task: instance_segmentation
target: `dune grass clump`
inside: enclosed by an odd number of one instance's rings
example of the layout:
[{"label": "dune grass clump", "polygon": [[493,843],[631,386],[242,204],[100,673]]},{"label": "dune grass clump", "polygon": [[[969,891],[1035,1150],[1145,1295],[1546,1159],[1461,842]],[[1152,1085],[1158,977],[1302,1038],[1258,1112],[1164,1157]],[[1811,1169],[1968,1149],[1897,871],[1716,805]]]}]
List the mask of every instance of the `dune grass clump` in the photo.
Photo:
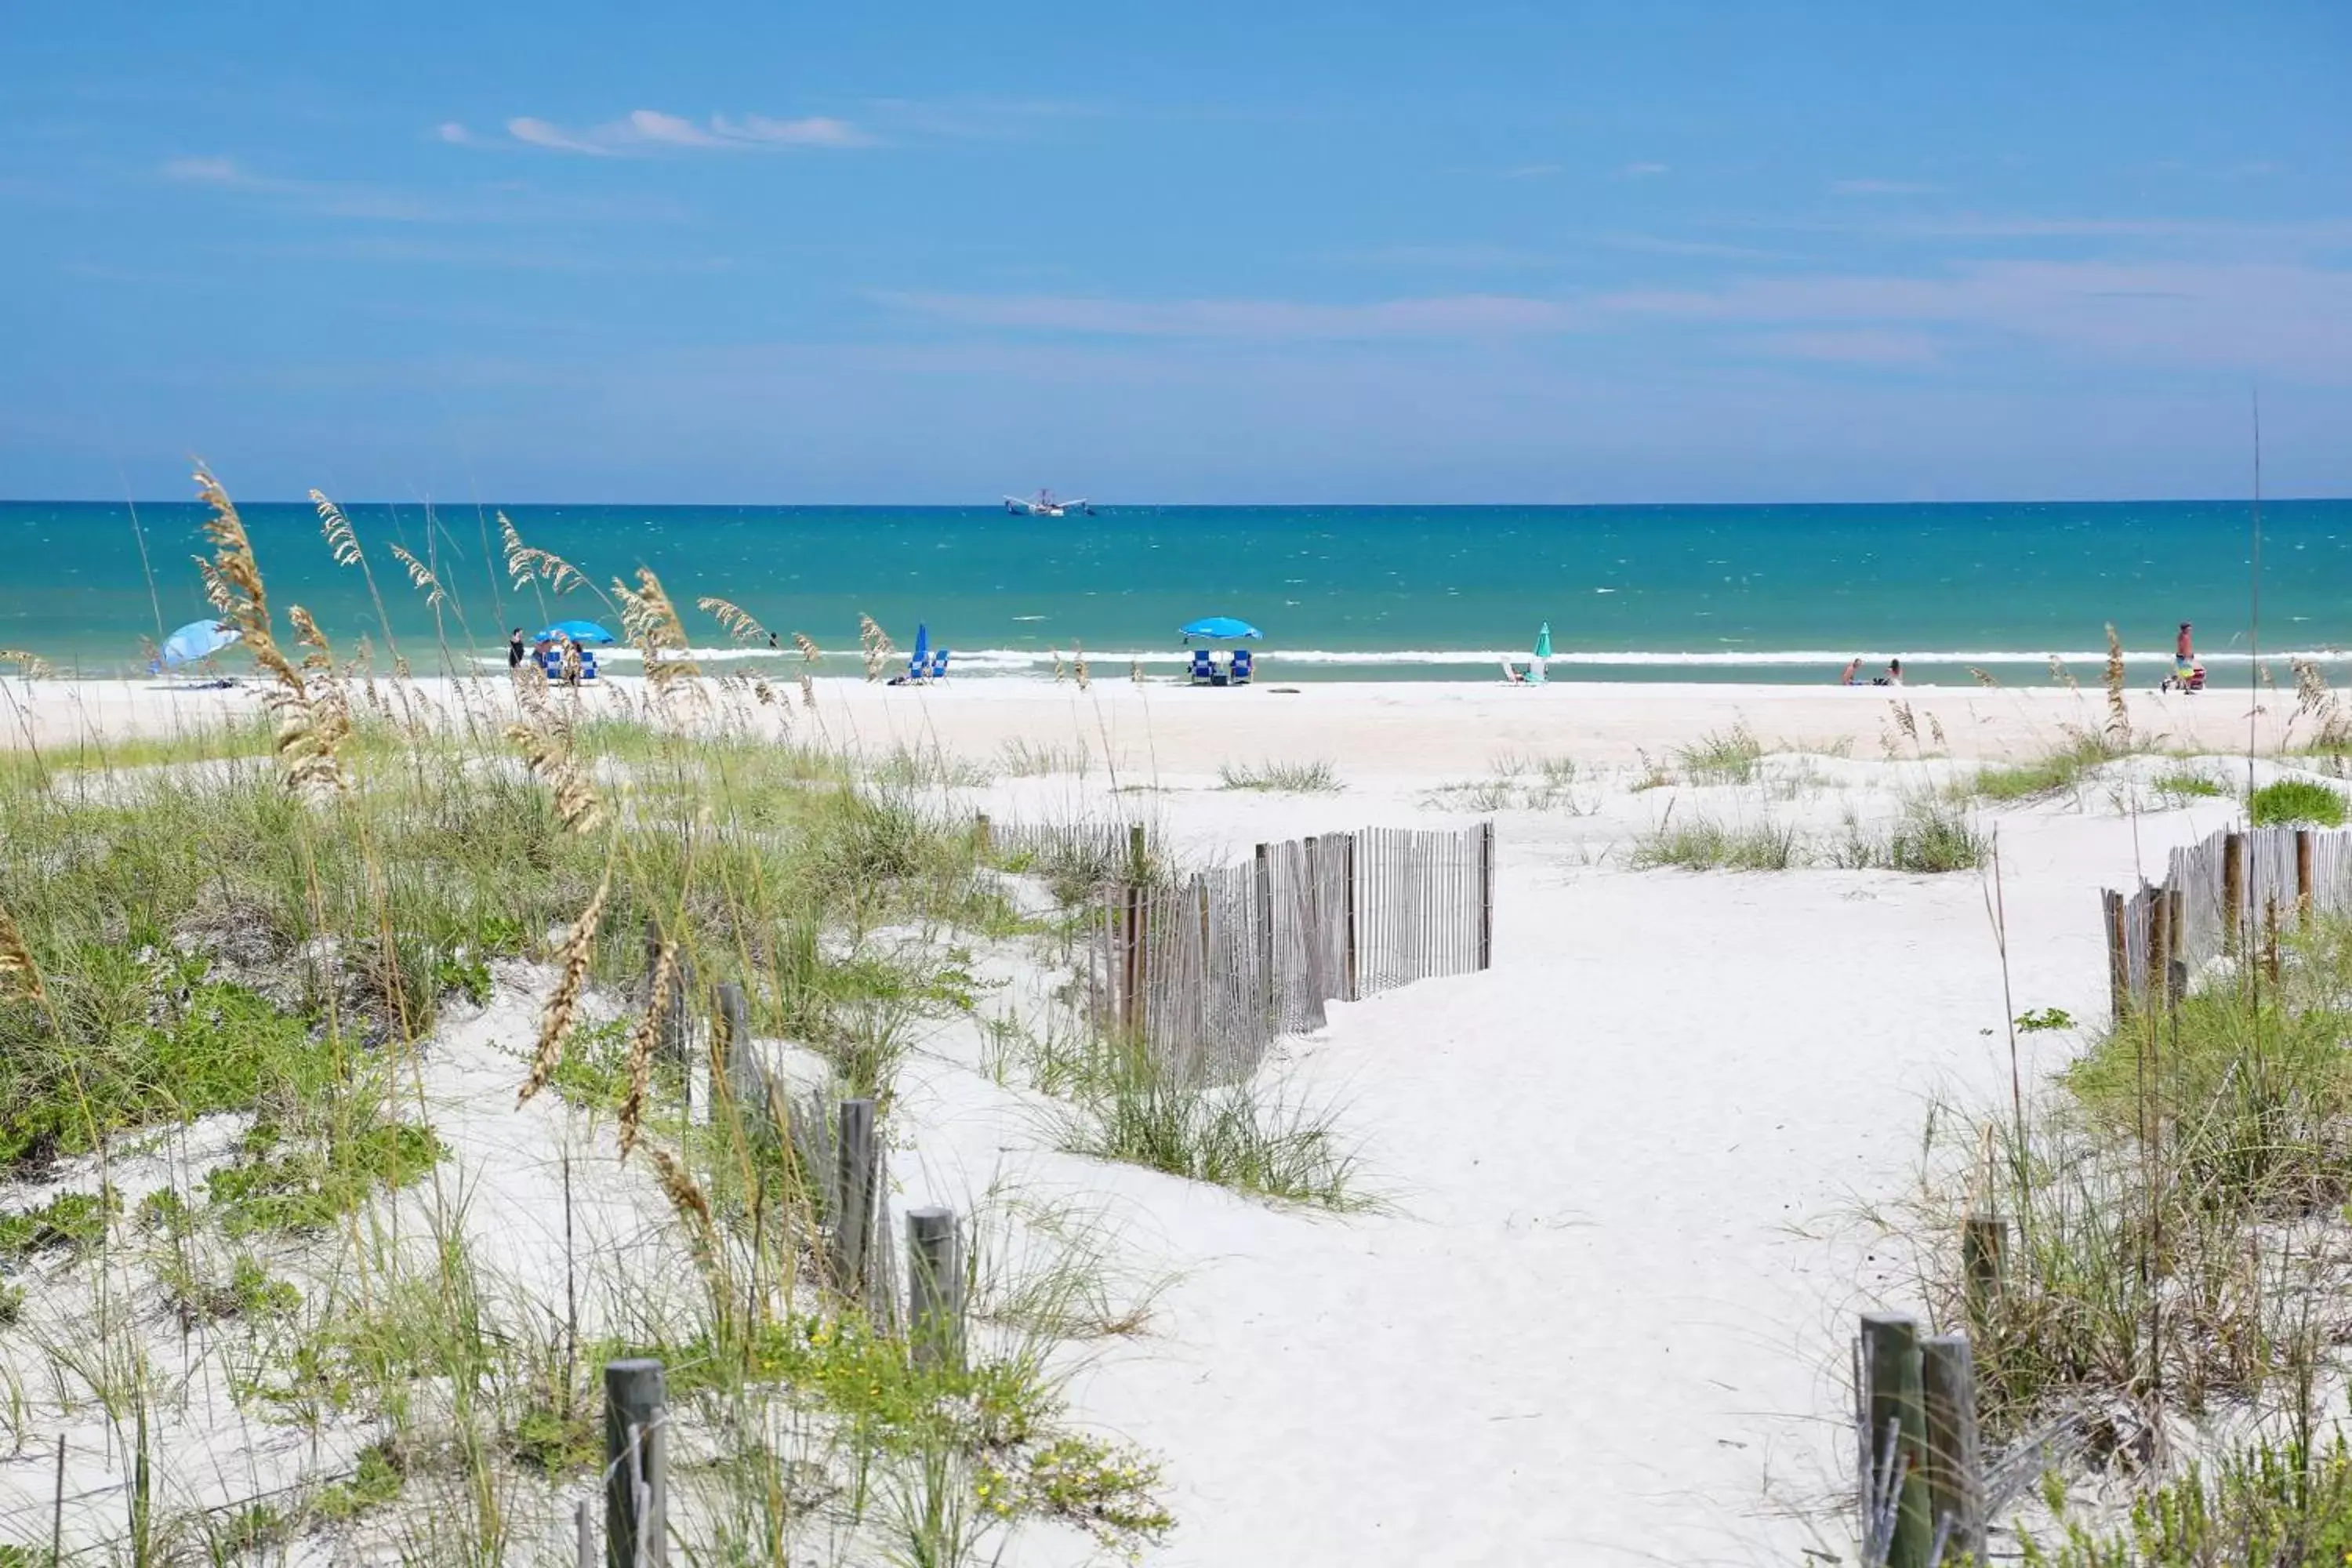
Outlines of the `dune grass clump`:
[{"label": "dune grass clump", "polygon": [[2347,818],[2346,796],[2339,790],[2314,779],[2284,778],[2252,791],[2247,801],[2249,820],[2255,826],[2310,826],[2332,828],[2343,826]]},{"label": "dune grass clump", "polygon": [[1370,1207],[1358,1157],[1339,1133],[1336,1113],[1252,1076],[1220,1083],[1192,1067],[1169,1062],[1147,1046],[1111,1041],[1093,1043],[1079,1061],[1066,1064],[1076,1101],[1062,1120],[1059,1143],[1067,1152],[1121,1161],[1256,1195],[1345,1212]]},{"label": "dune grass clump", "polygon": [[2157,777],[2151,784],[2155,794],[2169,805],[2183,806],[2198,800],[2222,797],[2230,793],[2228,784],[2206,773],[2184,767],[2172,770]]},{"label": "dune grass clump", "polygon": [[2209,1464],[2189,1463],[2182,1475],[2136,1503],[2126,1522],[2115,1524],[2088,1510],[2071,1517],[2061,1509],[2059,1539],[2046,1543],[2030,1536],[2023,1541],[2022,1561],[2032,1568],[2235,1568],[2259,1564],[2266,1568],[2333,1568],[2352,1559],[2352,1453],[2340,1433],[2321,1442],[2306,1429],[2277,1439],[2242,1444]]},{"label": "dune grass clump", "polygon": [[1639,837],[1633,844],[1630,863],[1637,869],[1674,868],[1694,870],[1781,871],[1804,865],[1806,856],[1801,836],[1793,826],[1764,821],[1732,826],[1707,816],[1685,816],[1680,821],[1670,820]]},{"label": "dune grass clump", "polygon": [[1337,794],[1344,788],[1332,763],[1323,759],[1301,763],[1262,762],[1253,764],[1225,763],[1220,769],[1220,787],[1226,790],[1297,794]]},{"label": "dune grass clump", "polygon": [[1750,782],[1765,752],[1761,742],[1743,721],[1722,731],[1709,731],[1693,745],[1677,748],[1674,753],[1675,765],[1685,781],[1695,784],[1739,784]]},{"label": "dune grass clump", "polygon": [[[2060,1415],[2074,1423],[2094,1460],[2130,1473],[2163,1472],[2168,1439],[2158,1411],[2200,1419],[2226,1408],[2311,1419],[2314,1371],[2352,1329],[2352,924],[2332,920],[2287,943],[2276,978],[2229,969],[2212,974],[2177,1007],[2129,1015],[2100,1032],[2047,1096],[1957,1133],[1960,1190],[1931,1187],[1941,1202],[2007,1220],[2007,1267],[1991,1286],[1972,1281],[1960,1253],[1958,1215],[1948,1207],[1927,1227],[1932,1256],[1926,1286],[1938,1321],[1971,1335],[1988,1436],[2004,1441]],[[2242,1561],[2194,1553],[2179,1557],[2076,1557],[2082,1563]],[[2049,1021],[2028,1014],[2019,1026],[2042,1028]],[[2174,1504],[2205,1494],[2173,1491]]]},{"label": "dune grass clump", "polygon": [[1906,801],[1903,815],[1885,835],[1883,856],[1874,863],[1895,871],[1933,875],[1976,868],[1987,859],[1990,847],[1962,809],[1950,802],[1922,796]]},{"label": "dune grass clump", "polygon": [[2024,763],[1985,766],[1958,787],[1985,800],[2003,804],[2049,798],[2078,788],[2086,773],[2129,752],[2129,742],[2087,728],[2069,728],[2064,740]]}]

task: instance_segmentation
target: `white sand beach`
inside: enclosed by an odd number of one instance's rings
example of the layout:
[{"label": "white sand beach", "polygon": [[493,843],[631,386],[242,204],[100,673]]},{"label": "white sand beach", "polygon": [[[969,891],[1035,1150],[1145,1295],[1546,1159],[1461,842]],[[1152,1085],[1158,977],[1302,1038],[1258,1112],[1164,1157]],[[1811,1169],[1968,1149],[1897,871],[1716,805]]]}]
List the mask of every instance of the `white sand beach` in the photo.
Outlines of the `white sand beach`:
[{"label": "white sand beach", "polygon": [[[2227,797],[2179,805],[2151,792],[2152,759],[2116,762],[2064,796],[1978,814],[1997,840],[2010,967],[1997,951],[1990,870],[1927,876],[1817,867],[1770,874],[1629,869],[1627,847],[1670,815],[1773,820],[1810,833],[1887,818],[1977,759],[2023,758],[2105,717],[2097,690],[1312,685],[1198,691],[1116,679],[1087,688],[1005,680],[898,689],[822,681],[812,710],[780,690],[794,731],[872,752],[906,744],[989,763],[1013,744],[1089,753],[1088,767],[957,786],[954,804],[1009,822],[1085,813],[1147,817],[1201,861],[1235,859],[1254,842],[1371,825],[1425,826],[1493,816],[1500,837],[1493,969],[1333,1006],[1329,1027],[1285,1046],[1270,1073],[1340,1108],[1382,1208],[1334,1218],[1054,1151],[1038,1099],[990,1078],[977,1019],[923,1039],[899,1089],[896,1202],[958,1205],[1004,1184],[1097,1205],[1137,1274],[1164,1280],[1143,1333],[1095,1347],[1076,1385],[1076,1414],[1164,1458],[1178,1527],[1153,1563],[1377,1568],[1444,1563],[1777,1563],[1851,1552],[1847,1338],[1862,1308],[1919,1305],[1898,1257],[1874,1255],[1863,1210],[1900,1198],[1916,1169],[1930,1100],[2006,1101],[2011,1009],[2061,1007],[2088,1024],[2105,1016],[2105,974],[2095,899],[2232,816]],[[251,710],[254,693],[0,682],[6,743],[67,753],[89,732],[158,734]],[[2225,752],[2246,742],[2248,697],[2215,690],[2192,698],[2131,697],[2133,723],[2182,749]],[[1647,786],[1649,765],[1740,723],[1769,752],[1745,783]],[[1283,795],[1220,788],[1219,768],[1266,760],[1329,763],[1340,790]],[[1511,782],[1539,759],[1573,759],[1575,776],[1541,798]],[[2063,1033],[2027,1043],[2028,1088],[2075,1045]],[[1061,1562],[1068,1542],[1023,1543],[1006,1562]],[[2293,705],[2273,696],[2257,723],[2275,742]],[[452,714],[464,704],[430,680],[418,692]]]}]

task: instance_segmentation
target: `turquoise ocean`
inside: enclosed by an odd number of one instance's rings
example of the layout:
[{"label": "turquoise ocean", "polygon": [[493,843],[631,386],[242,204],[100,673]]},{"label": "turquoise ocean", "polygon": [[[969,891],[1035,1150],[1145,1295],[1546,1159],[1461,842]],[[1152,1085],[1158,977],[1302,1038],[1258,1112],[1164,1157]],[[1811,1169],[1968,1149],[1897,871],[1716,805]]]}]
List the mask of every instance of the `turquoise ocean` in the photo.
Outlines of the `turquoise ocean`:
[{"label": "turquoise ocean", "polygon": [[[1262,672],[1274,679],[1496,679],[1498,658],[1527,656],[1540,623],[1551,626],[1554,679],[1824,682],[1856,655],[1873,670],[1899,656],[1914,683],[1962,683],[1974,665],[2008,685],[2042,682],[2053,653],[2092,678],[2113,621],[2142,678],[2168,658],[2178,621],[2194,621],[2199,651],[2217,679],[2243,681],[2254,626],[2252,508],[2237,502],[1574,507],[1104,507],[1093,517],[1027,518],[990,508],[505,505],[526,542],[566,557],[600,586],[645,564],[658,573],[698,645],[728,646],[695,600],[713,595],[743,605],[769,627],[855,655],[859,614],[872,615],[903,647],[922,622],[961,674],[1050,675],[1053,654],[1083,647],[1098,674],[1124,673],[1129,658],[1173,669],[1181,623],[1209,614],[1238,616],[1263,629]],[[619,623],[584,589],[553,602],[506,580],[492,506],[349,506],[391,619],[383,626],[360,571],[334,564],[309,505],[268,502],[242,508],[276,606],[304,605],[348,658],[364,634],[382,665],[392,639],[419,672],[499,652],[507,628],[572,615]],[[0,646],[38,653],[64,674],[117,675],[144,668],[142,639],[208,614],[190,556],[203,551],[201,508],[181,503],[0,502],[7,574],[0,584]],[[2289,500],[2263,507],[2260,644],[2266,657],[2314,655],[2340,667],[2352,642],[2352,500]],[[396,543],[432,565],[447,591],[438,622],[390,551]],[[749,667],[798,668],[798,658],[737,649]]]}]

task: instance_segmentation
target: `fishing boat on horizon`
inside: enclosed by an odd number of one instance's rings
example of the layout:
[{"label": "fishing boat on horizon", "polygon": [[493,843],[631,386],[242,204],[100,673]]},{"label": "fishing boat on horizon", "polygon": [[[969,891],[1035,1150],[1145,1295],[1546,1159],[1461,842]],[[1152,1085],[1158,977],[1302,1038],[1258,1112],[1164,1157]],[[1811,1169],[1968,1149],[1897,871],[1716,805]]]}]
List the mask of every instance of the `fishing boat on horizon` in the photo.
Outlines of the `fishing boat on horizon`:
[{"label": "fishing boat on horizon", "polygon": [[1007,513],[1060,519],[1073,510],[1086,516],[1097,516],[1093,504],[1085,498],[1064,500],[1055,498],[1050,489],[1042,489],[1032,498],[1024,498],[1007,495],[1003,498]]}]

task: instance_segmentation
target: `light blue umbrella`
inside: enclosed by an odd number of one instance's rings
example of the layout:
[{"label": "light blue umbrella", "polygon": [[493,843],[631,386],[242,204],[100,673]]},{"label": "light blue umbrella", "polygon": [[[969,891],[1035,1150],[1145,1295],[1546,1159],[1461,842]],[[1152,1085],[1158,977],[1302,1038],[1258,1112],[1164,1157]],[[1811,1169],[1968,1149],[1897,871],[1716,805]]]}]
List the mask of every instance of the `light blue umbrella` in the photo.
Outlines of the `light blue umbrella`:
[{"label": "light blue umbrella", "polygon": [[1180,635],[1187,638],[1197,637],[1212,640],[1256,639],[1263,636],[1257,628],[1236,618],[1225,616],[1211,616],[1193,621],[1180,628]]},{"label": "light blue umbrella", "polygon": [[617,640],[601,626],[592,621],[576,619],[559,622],[539,632],[532,641],[553,641],[567,637],[578,644],[613,645]]},{"label": "light blue umbrella", "polygon": [[232,624],[223,621],[206,620],[185,625],[166,637],[158,651],[157,668],[174,668],[207,658],[240,640],[241,633]]}]

